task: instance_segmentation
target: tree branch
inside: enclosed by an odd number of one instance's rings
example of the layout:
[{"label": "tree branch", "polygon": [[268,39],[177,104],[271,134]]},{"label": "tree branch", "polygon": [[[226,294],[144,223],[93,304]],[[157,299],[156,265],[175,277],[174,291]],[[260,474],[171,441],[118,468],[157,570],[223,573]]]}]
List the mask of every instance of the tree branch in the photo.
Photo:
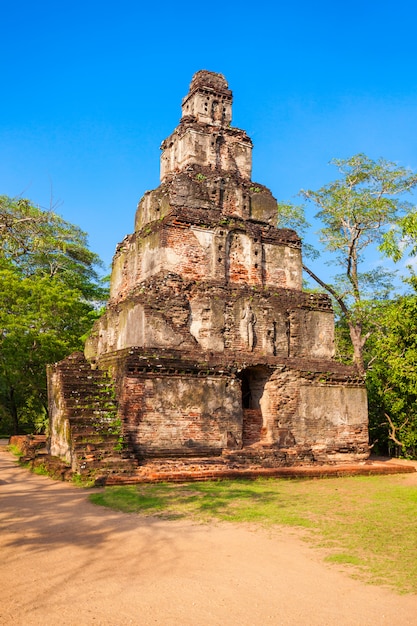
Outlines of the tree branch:
[{"label": "tree branch", "polygon": [[344,314],[349,318],[349,311],[343,300],[337,292],[331,286],[324,282],[316,275],[308,267],[303,264],[303,268],[309,275],[314,280],[322,287],[334,297],[340,306]]},{"label": "tree branch", "polygon": [[389,428],[389,438],[397,445],[401,448],[403,449],[403,444],[397,439],[396,435],[396,431],[397,429],[389,415],[385,412],[384,414],[388,422]]}]

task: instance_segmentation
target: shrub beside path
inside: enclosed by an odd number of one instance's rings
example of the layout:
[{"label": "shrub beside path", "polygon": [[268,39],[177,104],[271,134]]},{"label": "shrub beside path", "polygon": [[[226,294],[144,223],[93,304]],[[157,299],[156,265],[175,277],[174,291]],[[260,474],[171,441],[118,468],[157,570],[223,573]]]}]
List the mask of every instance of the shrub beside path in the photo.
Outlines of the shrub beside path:
[{"label": "shrub beside path", "polygon": [[18,466],[14,458],[0,445],[0,578],[1,584],[0,625],[102,625],[123,626],[127,624],[167,626],[257,625],[358,626],[417,623],[417,596],[399,596],[387,589],[366,585],[349,577],[334,566],[321,562],[318,554],[290,530],[282,528],[267,530],[223,523],[197,524],[184,521],[171,521],[119,513],[93,505],[88,500],[89,491],[29,473]]}]

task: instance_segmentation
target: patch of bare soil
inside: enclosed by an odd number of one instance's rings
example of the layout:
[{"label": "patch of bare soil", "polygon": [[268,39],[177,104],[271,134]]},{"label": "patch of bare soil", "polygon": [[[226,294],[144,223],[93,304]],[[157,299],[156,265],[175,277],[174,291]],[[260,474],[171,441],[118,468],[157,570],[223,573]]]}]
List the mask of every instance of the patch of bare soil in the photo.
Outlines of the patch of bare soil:
[{"label": "patch of bare soil", "polygon": [[88,503],[88,492],[45,477],[33,475],[18,467],[13,457],[2,448],[0,452],[0,581],[0,624],[51,625],[121,625],[130,624],[171,626],[226,625],[251,626],[255,625],[362,626],[386,624],[416,624],[417,596],[399,596],[383,588],[368,586],[349,577],[335,567],[321,562],[317,554],[290,531],[278,529],[271,532],[223,523],[199,525],[188,522],[143,518],[111,511]]}]

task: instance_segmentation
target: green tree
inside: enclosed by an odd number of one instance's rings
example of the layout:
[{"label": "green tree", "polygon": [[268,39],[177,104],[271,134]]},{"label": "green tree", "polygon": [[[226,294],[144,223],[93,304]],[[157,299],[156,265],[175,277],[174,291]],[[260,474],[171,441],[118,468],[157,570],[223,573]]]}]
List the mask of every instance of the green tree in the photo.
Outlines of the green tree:
[{"label": "green tree", "polygon": [[[407,169],[382,159],[375,162],[361,153],[348,159],[331,161],[341,172],[340,178],[316,191],[302,190],[301,194],[308,201],[312,202],[319,210],[315,217],[323,223],[318,235],[323,248],[332,254],[330,262],[342,270],[332,284],[322,279],[307,264],[303,266],[306,273],[334,298],[347,324],[353,349],[353,360],[360,372],[365,373],[364,349],[365,344],[371,333],[374,301],[388,297],[392,275],[382,266],[366,271],[361,271],[362,263],[366,260],[365,255],[370,248],[381,247],[385,252],[389,241],[392,251],[401,250],[401,230],[406,220],[413,214],[411,205],[404,200],[404,194],[413,190],[417,183],[417,175]],[[284,213],[288,213],[288,205],[284,204]]]},{"label": "green tree", "polygon": [[371,437],[382,450],[393,448],[403,456],[417,457],[417,295],[406,295],[387,303],[382,303],[376,313],[377,325],[367,348],[369,362],[366,380],[368,390],[370,429]]},{"label": "green tree", "polygon": [[36,207],[27,200],[15,200],[2,196],[0,200],[0,235],[1,239],[0,264],[0,417],[3,431],[11,424],[15,433],[21,426],[33,428],[42,426],[46,413],[47,399],[45,366],[83,347],[82,337],[87,333],[98,314],[97,310],[107,296],[107,290],[100,281],[97,271],[100,259],[88,249],[86,236],[79,228],[70,224],[51,211],[44,211]]},{"label": "green tree", "polygon": [[58,280],[63,284],[76,289],[88,300],[105,300],[107,292],[99,279],[98,270],[101,266],[101,262],[97,254],[93,253],[88,246],[87,235],[79,227],[67,222],[52,210],[42,210],[26,199],[12,199],[6,196],[0,196],[0,238],[1,244],[0,257],[9,261],[20,270],[22,276],[45,276]]}]

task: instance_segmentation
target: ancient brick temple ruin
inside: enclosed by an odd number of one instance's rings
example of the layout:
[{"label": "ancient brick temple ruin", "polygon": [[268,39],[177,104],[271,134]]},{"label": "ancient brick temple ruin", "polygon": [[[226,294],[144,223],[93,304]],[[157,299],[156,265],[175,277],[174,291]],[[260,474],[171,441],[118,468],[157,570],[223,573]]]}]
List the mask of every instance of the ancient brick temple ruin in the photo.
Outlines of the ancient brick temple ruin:
[{"label": "ancient brick temple ruin", "polygon": [[50,452],[68,461],[76,471],[136,472],[151,462],[198,466],[205,461],[227,468],[263,467],[270,468],[303,464],[353,462],[368,457],[367,403],[364,385],[356,370],[334,361],[334,316],[328,295],[302,292],[301,242],[295,231],[276,228],[277,202],[265,186],[251,181],[252,141],[243,130],[231,126],[233,96],[223,75],[206,71],[196,72],[182,106],[182,118],[177,128],[162,144],[160,187],[145,193],[136,212],[135,231],[118,245],[113,262],[110,299],[105,313],[95,325],[82,354],[73,355],[49,369]]}]

